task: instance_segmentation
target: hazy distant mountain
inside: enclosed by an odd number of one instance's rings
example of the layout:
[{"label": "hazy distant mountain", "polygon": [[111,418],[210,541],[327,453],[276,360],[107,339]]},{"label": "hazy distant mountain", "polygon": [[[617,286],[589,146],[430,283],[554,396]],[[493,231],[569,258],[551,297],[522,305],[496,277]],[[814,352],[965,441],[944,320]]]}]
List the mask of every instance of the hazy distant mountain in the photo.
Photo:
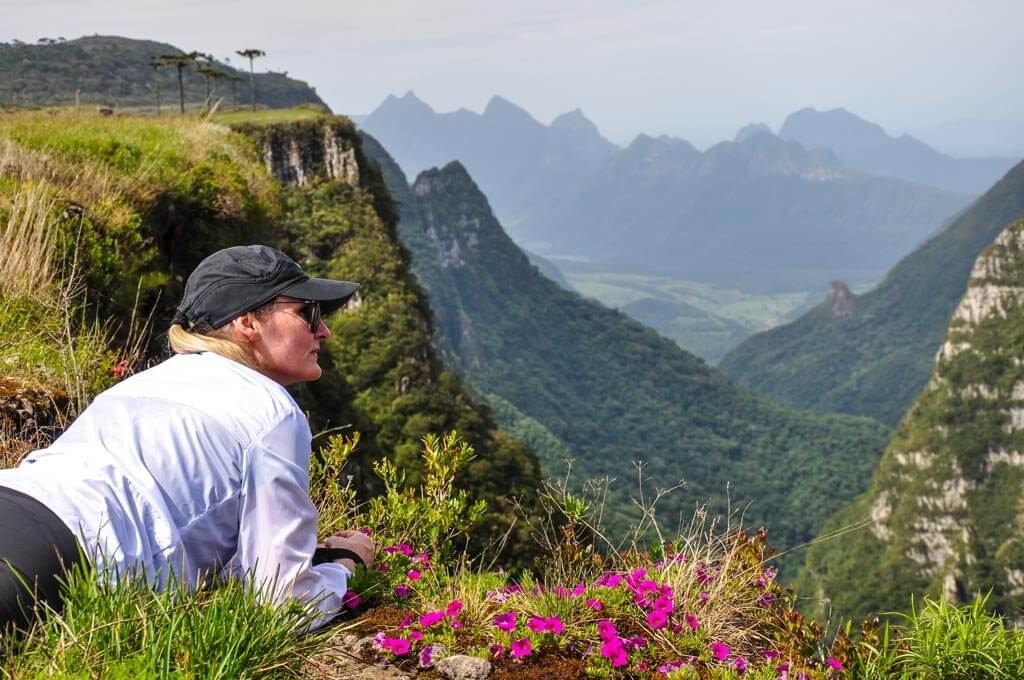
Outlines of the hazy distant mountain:
[{"label": "hazy distant mountain", "polygon": [[590,172],[617,150],[578,109],[560,116],[546,127],[523,109],[501,97],[492,97],[481,115],[464,109],[448,113],[437,113],[411,91],[400,97],[390,96],[361,122],[361,127],[379,140],[411,176],[427,168],[442,166],[453,160],[459,160],[484,187],[497,212],[505,218],[515,221],[530,211],[533,204],[546,199],[550,192]]},{"label": "hazy distant mountain", "polygon": [[389,98],[361,124],[385,145],[409,174],[458,159],[479,183],[503,224],[520,245],[549,258],[572,255],[610,266],[760,290],[816,290],[835,277],[860,282],[873,280],[969,201],[969,196],[914,185],[897,179],[873,177],[849,168],[831,152],[808,149],[775,136],[764,125],[747,127],[734,142],[723,142],[702,153],[684,140],[640,135],[626,149],[615,148],[579,110],[565,114],[546,127],[509,101],[495,96],[481,115],[464,109],[440,115],[411,93]]},{"label": "hazy distant mountain", "polygon": [[990,186],[1020,159],[1009,158],[954,158],[938,151],[912,136],[905,134],[898,138],[890,136],[878,125],[865,120],[841,108],[824,111],[806,108],[789,115],[778,134],[784,139],[796,141],[808,148],[822,147],[833,150],[844,163],[868,173],[900,178],[935,187],[971,194],[979,194]]},{"label": "hazy distant mountain", "polygon": [[831,304],[825,302],[792,323],[753,336],[734,349],[719,365],[724,372],[768,397],[804,407],[872,416],[895,426],[925,384],[953,311],[964,292],[974,259],[1010,221],[1024,217],[1024,163],[1018,164],[949,226],[898,263],[878,287],[854,299],[844,314],[835,314]]},{"label": "hazy distant mountain", "polygon": [[796,142],[787,142],[763,129],[749,129],[739,142],[723,142],[702,153],[683,140],[639,135],[630,146],[608,160],[603,167],[570,185],[553,187],[548,202],[536,204],[533,211],[510,228],[520,243],[537,244],[543,254],[572,254],[623,267],[750,289],[818,289],[834,277],[863,281],[875,279],[969,201],[968,196],[912,184],[902,180],[870,176],[846,167],[829,150],[808,150]]}]

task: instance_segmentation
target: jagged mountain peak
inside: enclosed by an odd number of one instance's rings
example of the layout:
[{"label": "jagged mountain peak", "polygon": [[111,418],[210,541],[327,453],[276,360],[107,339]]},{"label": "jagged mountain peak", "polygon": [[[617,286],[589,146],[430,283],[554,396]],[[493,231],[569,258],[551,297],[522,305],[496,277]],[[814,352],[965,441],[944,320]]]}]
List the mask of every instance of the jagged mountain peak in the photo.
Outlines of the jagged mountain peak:
[{"label": "jagged mountain peak", "polygon": [[521,107],[507,99],[498,95],[494,95],[488,102],[483,113],[484,118],[500,119],[505,121],[526,122],[539,126],[541,125],[531,114]]},{"label": "jagged mountain peak", "polygon": [[434,115],[434,110],[411,90],[400,96],[388,95],[382,103],[372,112],[368,118],[376,117],[413,116]]},{"label": "jagged mountain peak", "polygon": [[766,133],[774,136],[774,134],[769,126],[764,123],[756,122],[758,123],[750,123],[739,130],[734,137],[734,142],[741,143],[745,141],[753,135]]}]

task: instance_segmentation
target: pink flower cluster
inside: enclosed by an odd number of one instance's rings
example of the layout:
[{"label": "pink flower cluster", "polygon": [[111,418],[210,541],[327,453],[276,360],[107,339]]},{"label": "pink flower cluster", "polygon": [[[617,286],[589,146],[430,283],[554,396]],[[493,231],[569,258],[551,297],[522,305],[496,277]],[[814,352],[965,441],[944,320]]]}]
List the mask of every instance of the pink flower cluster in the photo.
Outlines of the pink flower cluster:
[{"label": "pink flower cluster", "polygon": [[[463,603],[457,599],[449,602],[445,610],[430,611],[422,613],[415,621],[418,628],[414,627],[414,614],[407,614],[399,624],[399,630],[406,631],[404,637],[393,637],[379,633],[376,640],[377,645],[382,649],[391,653],[396,656],[408,654],[411,643],[423,640],[425,630],[431,629],[447,619],[451,627],[456,629],[461,627],[462,623],[457,617],[463,608]],[[428,661],[423,663],[428,666],[429,660],[428,653]]]}]

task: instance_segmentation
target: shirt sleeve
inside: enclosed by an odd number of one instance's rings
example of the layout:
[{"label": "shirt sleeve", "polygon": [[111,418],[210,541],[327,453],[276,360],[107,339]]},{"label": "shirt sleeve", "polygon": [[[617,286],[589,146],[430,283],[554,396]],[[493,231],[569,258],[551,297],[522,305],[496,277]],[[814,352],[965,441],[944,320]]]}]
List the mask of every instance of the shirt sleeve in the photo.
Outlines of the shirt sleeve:
[{"label": "shirt sleeve", "polygon": [[312,556],[316,547],[317,513],[309,497],[308,467],[311,448],[311,435],[304,414],[291,412],[261,436],[246,450],[243,462],[238,544],[231,572],[237,575],[251,575],[269,597],[277,602],[290,598],[316,603],[323,616],[312,625],[318,627],[328,622],[340,609],[351,572],[337,562],[312,566]]}]

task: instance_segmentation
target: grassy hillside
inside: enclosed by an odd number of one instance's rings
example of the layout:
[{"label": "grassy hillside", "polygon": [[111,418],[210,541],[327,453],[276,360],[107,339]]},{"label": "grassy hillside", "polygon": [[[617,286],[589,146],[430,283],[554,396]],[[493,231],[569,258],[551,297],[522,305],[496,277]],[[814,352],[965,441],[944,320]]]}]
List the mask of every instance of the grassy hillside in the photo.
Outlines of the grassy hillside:
[{"label": "grassy hillside", "polygon": [[964,290],[974,259],[1009,222],[1024,215],[1024,165],[1020,163],[946,228],[902,260],[875,289],[856,298],[856,310],[848,316],[834,317],[825,302],[794,322],[757,335],[745,341],[724,358],[719,367],[731,377],[770,398],[812,409],[872,416],[894,426],[924,386],[951,315]]},{"label": "grassy hillside", "polygon": [[843,615],[859,616],[905,607],[910,595],[924,593],[962,603],[977,593],[989,593],[988,606],[1007,618],[1018,622],[1024,599],[1021,587],[1024,570],[1024,545],[1021,541],[1024,433],[1022,426],[1024,374],[1020,360],[1024,339],[1024,308],[1020,294],[1024,287],[1024,219],[1009,225],[976,261],[965,295],[956,310],[929,382],[899,427],[880,464],[869,492],[829,521],[832,530],[870,517],[871,527],[813,547],[799,582],[806,592],[822,591],[829,595],[833,607]]},{"label": "grassy hillside", "polygon": [[[165,66],[156,72],[148,65],[153,58],[168,54],[180,54],[183,50],[166,43],[113,36],[96,35],[45,44],[0,44],[0,107],[55,106],[74,106],[77,100],[82,105],[128,108],[155,107],[158,89],[165,113],[179,108],[177,69]],[[256,104],[274,108],[311,104],[327,108],[311,86],[281,73],[264,72],[255,74]],[[214,89],[213,100],[222,99],[224,106],[249,104],[249,64],[241,57],[232,54],[233,67],[218,57],[212,64],[227,77],[211,83]],[[207,94],[205,80],[192,66],[183,71],[185,102],[193,107],[203,103]],[[273,55],[255,61],[257,71],[265,63],[273,63]],[[202,44],[188,48],[206,51]]]},{"label": "grassy hillside", "polygon": [[[697,358],[629,318],[562,289],[534,269],[494,219],[484,197],[460,164],[422,174],[410,191],[392,188],[402,207],[401,236],[412,252],[414,269],[426,287],[449,358],[482,394],[501,398],[495,404],[506,428],[531,433],[533,442],[558,441],[560,446],[537,448],[546,472],[558,478],[566,468],[560,456],[567,448],[576,459],[574,473],[579,479],[616,478],[605,517],[615,533],[640,514],[629,498],[638,494],[633,460],[644,463],[647,494],[685,479],[687,488],[661,501],[660,516],[673,528],[696,502],[710,497],[715,512],[725,511],[730,495],[733,510],[745,510],[745,524],[769,524],[772,544],[789,548],[812,538],[839,498],[851,498],[864,488],[887,436],[887,428],[866,419],[820,416],[776,406],[734,385]],[[388,182],[403,175],[386,155],[380,155]],[[367,152],[383,151],[366,142]]]}]

